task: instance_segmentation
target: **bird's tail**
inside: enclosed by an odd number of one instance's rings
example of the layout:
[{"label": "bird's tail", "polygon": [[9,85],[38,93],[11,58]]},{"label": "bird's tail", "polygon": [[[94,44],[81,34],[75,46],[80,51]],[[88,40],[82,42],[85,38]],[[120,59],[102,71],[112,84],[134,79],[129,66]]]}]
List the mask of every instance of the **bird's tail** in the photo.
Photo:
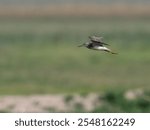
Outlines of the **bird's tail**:
[{"label": "bird's tail", "polygon": [[118,53],[111,51],[113,50],[107,49],[105,51],[110,53],[113,54],[118,54]]}]

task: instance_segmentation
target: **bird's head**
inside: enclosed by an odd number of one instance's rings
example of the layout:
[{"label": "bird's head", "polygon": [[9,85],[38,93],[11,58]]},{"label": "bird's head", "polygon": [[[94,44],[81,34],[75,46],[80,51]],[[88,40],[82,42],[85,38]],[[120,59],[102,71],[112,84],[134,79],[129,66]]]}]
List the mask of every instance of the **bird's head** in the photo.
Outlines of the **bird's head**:
[{"label": "bird's head", "polygon": [[85,47],[89,45],[89,42],[85,42],[87,43],[84,43],[80,45],[77,46],[79,47],[84,47],[85,45]]}]

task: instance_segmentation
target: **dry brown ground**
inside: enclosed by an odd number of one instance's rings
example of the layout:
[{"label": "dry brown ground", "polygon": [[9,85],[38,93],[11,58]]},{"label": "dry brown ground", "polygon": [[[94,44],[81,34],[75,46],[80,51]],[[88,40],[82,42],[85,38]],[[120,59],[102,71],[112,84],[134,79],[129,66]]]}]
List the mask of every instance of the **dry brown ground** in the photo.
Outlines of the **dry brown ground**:
[{"label": "dry brown ground", "polygon": [[[75,94],[71,95],[59,94],[40,95],[12,96],[0,96],[0,112],[84,112],[90,112],[94,110],[94,109],[98,107],[102,107],[106,102],[104,99],[105,95],[101,93],[99,96],[99,94],[91,93],[92,94],[84,95]],[[130,90],[126,91],[123,95],[125,99],[132,101],[137,99],[139,97],[144,97],[144,91],[141,89],[137,89],[135,90]],[[145,100],[149,101],[149,97],[147,97],[145,96],[146,99]]]},{"label": "dry brown ground", "polygon": [[125,16],[123,17],[128,16],[132,17],[135,16],[137,17],[142,16],[150,16],[150,5],[140,5],[136,4],[136,5],[123,4],[105,5],[87,4],[83,5],[83,4],[78,5],[74,4],[65,4],[63,5],[53,5],[35,6],[2,6],[1,4],[0,9],[0,16],[18,16],[22,17],[39,16]]},{"label": "dry brown ground", "polygon": [[99,100],[99,96],[95,94],[90,94],[86,96],[74,95],[69,96],[67,95],[41,95],[23,96],[1,96],[0,99],[0,111],[3,112],[60,112],[75,111],[76,107],[81,107],[86,111],[90,111],[100,104],[98,100]]}]

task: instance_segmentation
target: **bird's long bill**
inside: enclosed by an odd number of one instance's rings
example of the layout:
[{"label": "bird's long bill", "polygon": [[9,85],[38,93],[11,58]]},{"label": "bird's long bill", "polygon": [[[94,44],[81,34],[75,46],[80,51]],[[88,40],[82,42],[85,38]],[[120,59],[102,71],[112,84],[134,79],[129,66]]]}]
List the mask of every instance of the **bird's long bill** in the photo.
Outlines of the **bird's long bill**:
[{"label": "bird's long bill", "polygon": [[109,44],[102,42],[105,46],[106,45],[111,46]]},{"label": "bird's long bill", "polygon": [[80,47],[81,47],[85,45],[83,44],[79,45],[77,46]]}]

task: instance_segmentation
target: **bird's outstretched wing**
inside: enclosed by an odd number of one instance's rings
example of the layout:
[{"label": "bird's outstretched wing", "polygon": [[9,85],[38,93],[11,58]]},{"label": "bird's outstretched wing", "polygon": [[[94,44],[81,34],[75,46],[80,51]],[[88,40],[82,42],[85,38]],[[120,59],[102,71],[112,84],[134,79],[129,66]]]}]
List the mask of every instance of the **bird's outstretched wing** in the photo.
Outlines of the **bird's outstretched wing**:
[{"label": "bird's outstretched wing", "polygon": [[93,42],[102,42],[103,37],[90,36],[89,35],[89,39]]},{"label": "bird's outstretched wing", "polygon": [[106,43],[105,43],[102,41],[103,37],[90,36],[89,35],[89,40],[90,38],[91,42],[93,42],[93,44],[96,44],[101,46],[106,45],[110,45]]}]

